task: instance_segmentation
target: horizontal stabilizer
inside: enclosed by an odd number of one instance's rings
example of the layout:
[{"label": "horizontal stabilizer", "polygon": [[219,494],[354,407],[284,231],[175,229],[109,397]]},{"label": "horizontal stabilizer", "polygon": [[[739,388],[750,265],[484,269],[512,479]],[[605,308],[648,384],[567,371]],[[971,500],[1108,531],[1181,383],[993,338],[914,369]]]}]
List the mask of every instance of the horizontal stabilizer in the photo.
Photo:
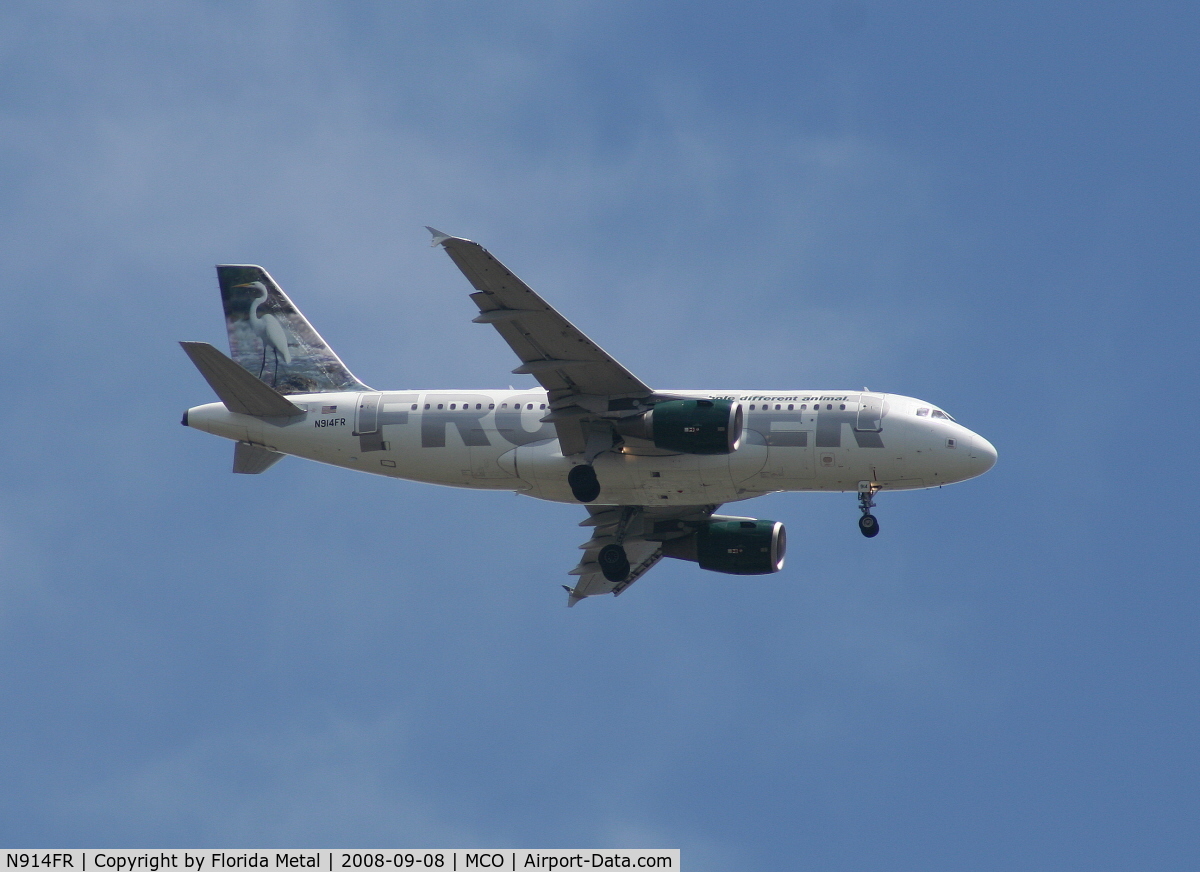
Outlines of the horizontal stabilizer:
[{"label": "horizontal stabilizer", "polygon": [[300,408],[208,343],[184,341],[180,343],[184,350],[221,401],[231,412],[263,418],[280,417],[291,417],[304,414],[305,410]]},{"label": "horizontal stabilizer", "polygon": [[244,442],[237,442],[235,446],[233,467],[232,472],[239,474],[260,474],[268,469],[285,456],[284,454],[268,449],[262,446]]}]

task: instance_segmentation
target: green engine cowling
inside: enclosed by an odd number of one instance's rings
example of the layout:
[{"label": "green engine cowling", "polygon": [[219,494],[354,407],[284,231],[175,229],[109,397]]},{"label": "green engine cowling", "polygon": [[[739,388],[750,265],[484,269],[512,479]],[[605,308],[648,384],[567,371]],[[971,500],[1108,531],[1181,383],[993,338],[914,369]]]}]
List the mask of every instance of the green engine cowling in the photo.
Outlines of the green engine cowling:
[{"label": "green engine cowling", "polygon": [[740,443],[743,427],[743,412],[740,404],[728,399],[683,399],[660,402],[643,415],[618,423],[617,430],[622,434],[651,441],[656,448],[688,454],[705,455],[729,454],[737,450]]},{"label": "green engine cowling", "polygon": [[786,533],[783,523],[767,520],[726,518],[718,518],[706,522],[687,537],[665,541],[663,545],[664,556],[696,562],[704,569],[728,574],[743,575],[762,575],[777,572],[783,567],[786,548]]}]

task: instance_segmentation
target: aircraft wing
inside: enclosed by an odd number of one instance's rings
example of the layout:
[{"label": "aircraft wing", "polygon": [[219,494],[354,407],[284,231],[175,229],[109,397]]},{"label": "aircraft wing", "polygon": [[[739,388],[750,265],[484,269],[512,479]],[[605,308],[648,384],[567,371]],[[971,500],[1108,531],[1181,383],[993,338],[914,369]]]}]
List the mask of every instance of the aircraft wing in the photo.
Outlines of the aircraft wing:
[{"label": "aircraft wing", "polygon": [[477,291],[470,295],[480,310],[474,322],[492,324],[521,360],[513,374],[531,374],[548,390],[551,412],[547,419],[555,423],[566,454],[582,451],[584,436],[579,423],[590,413],[608,411],[611,400],[646,398],[654,392],[579,330],[479,244],[428,228],[433,235],[433,246],[441,245]]},{"label": "aircraft wing", "polygon": [[[708,519],[719,506],[715,505],[663,508],[635,506],[596,506],[588,505],[589,517],[579,524],[593,527],[593,536],[579,547],[584,553],[579,563],[569,574],[580,577],[574,587],[564,585],[568,592],[568,607],[573,606],[585,597],[611,593],[615,596],[622,593],[663,558],[663,541],[688,535],[694,529],[691,523]],[[630,572],[626,579],[615,583],[605,577],[597,561],[600,549],[620,539],[630,563]]]}]

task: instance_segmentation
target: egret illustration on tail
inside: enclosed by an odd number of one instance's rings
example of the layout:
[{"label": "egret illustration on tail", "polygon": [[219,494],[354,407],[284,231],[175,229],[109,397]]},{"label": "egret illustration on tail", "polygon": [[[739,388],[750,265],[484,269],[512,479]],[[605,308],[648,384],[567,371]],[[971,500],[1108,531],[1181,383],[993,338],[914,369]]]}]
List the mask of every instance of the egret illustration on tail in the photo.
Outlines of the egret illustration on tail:
[{"label": "egret illustration on tail", "polygon": [[492,325],[521,361],[512,373],[533,375],[542,389],[375,391],[353,376],[264,269],[251,265],[218,265],[231,357],[204,342],[180,343],[221,401],[185,411],[182,424],[235,441],[234,473],[259,474],[288,454],[379,475],[456,487],[515,492],[546,500],[583,505],[588,514],[579,524],[592,529],[568,590],[568,606],[600,593],[619,595],[664,557],[696,562],[700,568],[736,576],[775,573],[783,569],[787,538],[781,522],[717,514],[722,505],[784,490],[856,493],[861,533],[870,539],[879,532],[874,499],[881,492],[938,487],[982,475],[997,461],[995,447],[936,406],[915,398],[866,390],[664,390],[651,388],[610,356],[477,243],[431,230],[434,246],[442,247],[474,288],[475,323]]},{"label": "egret illustration on tail", "polygon": [[268,344],[272,349],[275,359],[275,365],[272,386],[277,381],[279,370],[279,358],[282,354],[284,362],[290,364],[291,360],[290,348],[286,335],[279,319],[271,314],[259,315],[259,307],[269,298],[270,292],[261,280],[234,286],[252,288],[256,290],[258,294],[250,308],[248,318],[251,329],[258,336],[262,346],[262,360],[258,375],[261,380],[266,364],[266,355]]}]

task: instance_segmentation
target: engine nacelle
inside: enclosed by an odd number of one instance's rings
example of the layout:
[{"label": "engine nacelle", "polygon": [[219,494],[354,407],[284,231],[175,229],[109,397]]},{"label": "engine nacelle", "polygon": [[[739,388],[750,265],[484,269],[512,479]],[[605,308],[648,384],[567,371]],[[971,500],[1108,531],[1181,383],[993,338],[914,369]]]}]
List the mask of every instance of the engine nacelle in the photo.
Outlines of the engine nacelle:
[{"label": "engine nacelle", "polygon": [[743,412],[740,404],[728,399],[686,399],[660,402],[650,410],[637,417],[620,421],[615,427],[619,434],[648,440],[658,449],[698,455],[717,455],[734,453],[740,444],[743,427]]},{"label": "engine nacelle", "polygon": [[786,548],[786,533],[783,523],[774,521],[715,516],[687,536],[662,542],[664,556],[696,562],[704,569],[728,574],[743,575],[758,575],[775,573],[783,567]]}]

